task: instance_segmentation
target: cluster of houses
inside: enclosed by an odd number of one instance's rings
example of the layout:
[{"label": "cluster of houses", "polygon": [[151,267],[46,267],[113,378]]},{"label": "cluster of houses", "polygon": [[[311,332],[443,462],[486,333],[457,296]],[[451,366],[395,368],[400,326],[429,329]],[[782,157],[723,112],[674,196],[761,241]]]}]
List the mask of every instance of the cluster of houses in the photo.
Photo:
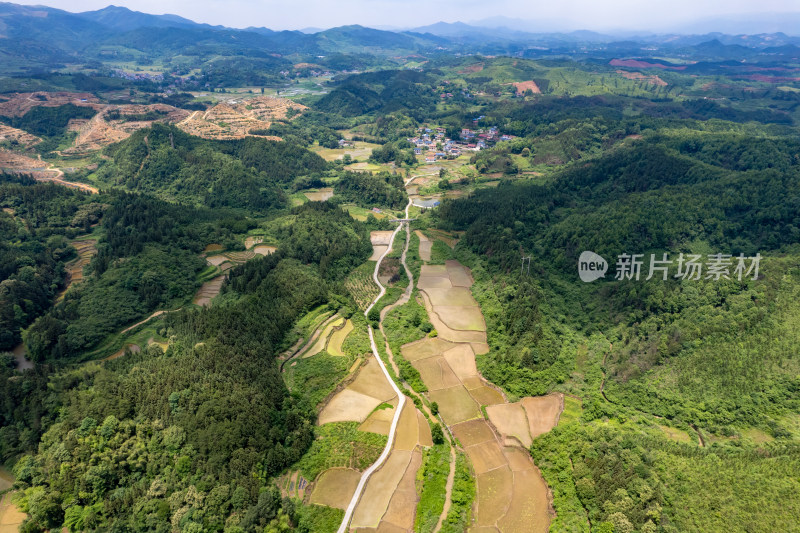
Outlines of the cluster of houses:
[{"label": "cluster of houses", "polygon": [[[482,129],[473,130],[468,128],[462,128],[459,140],[454,140],[446,137],[446,129],[439,127],[434,129],[424,126],[419,129],[419,135],[407,139],[414,147],[414,154],[419,155],[425,154],[425,163],[432,163],[442,159],[455,158],[467,151],[479,151],[495,144],[496,142],[510,140],[513,136],[500,134],[497,127],[492,127],[486,130]],[[475,124],[484,117],[474,119]]]},{"label": "cluster of houses", "polygon": [[112,75],[112,76],[122,78],[131,81],[140,81],[145,80],[149,81],[160,82],[164,80],[163,74],[159,73],[150,73],[128,72],[118,69],[114,69]]}]

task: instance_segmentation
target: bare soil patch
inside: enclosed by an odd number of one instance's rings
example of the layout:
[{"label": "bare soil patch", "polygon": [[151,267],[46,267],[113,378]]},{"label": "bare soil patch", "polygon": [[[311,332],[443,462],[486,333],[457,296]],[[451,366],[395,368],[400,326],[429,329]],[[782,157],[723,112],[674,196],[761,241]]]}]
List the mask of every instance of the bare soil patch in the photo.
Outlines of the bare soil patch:
[{"label": "bare soil patch", "polygon": [[528,418],[525,411],[520,403],[512,404],[500,404],[487,406],[486,409],[490,421],[495,427],[504,439],[515,438],[526,448],[530,447],[532,440],[529,429]]},{"label": "bare soil patch", "polygon": [[465,447],[470,447],[485,442],[495,440],[495,436],[490,427],[481,419],[476,419],[454,425],[450,428],[454,435],[461,443]]},{"label": "bare soil patch", "polygon": [[513,495],[507,512],[503,518],[498,521],[498,528],[505,533],[547,533],[549,529],[550,518],[548,510],[549,506],[547,486],[539,473],[535,470],[513,471]]},{"label": "bare soil patch", "polygon": [[[359,430],[362,431],[371,432],[386,435],[388,436],[393,418],[395,413],[396,406],[390,409],[386,408],[373,411],[365,421],[359,426]],[[396,404],[396,399],[391,403]]]},{"label": "bare soil patch", "polygon": [[510,84],[515,87],[518,95],[522,95],[529,90],[534,94],[541,94],[541,91],[537,84],[532,80],[528,80],[530,81],[517,82]]},{"label": "bare soil patch", "polygon": [[477,376],[478,372],[476,367],[475,356],[473,351],[469,344],[459,344],[444,352],[443,355],[449,366],[458,378],[462,380],[469,377]]},{"label": "bare soil patch", "polygon": [[265,256],[269,255],[277,251],[277,247],[273,246],[265,245],[256,245],[252,250],[255,254]]},{"label": "bare soil patch", "polygon": [[370,477],[359,502],[355,509],[350,527],[354,528],[365,527],[377,527],[387,509],[391,499],[406,471],[411,461],[412,452],[404,450],[392,450],[384,465]]},{"label": "bare soil patch", "polygon": [[15,142],[20,146],[25,149],[29,148],[34,145],[40,143],[42,139],[27,132],[26,131],[11,127],[4,124],[0,124],[0,142],[7,141]]},{"label": "bare soil patch", "polygon": [[453,287],[449,277],[443,276],[426,276],[421,278],[417,284],[417,287],[422,290],[435,289],[449,289]]},{"label": "bare soil patch", "polygon": [[436,391],[431,391],[429,395],[430,399],[438,403],[441,416],[448,425],[452,425],[472,419],[481,417],[481,413],[479,407],[464,387],[462,385]]},{"label": "bare soil patch", "polygon": [[476,524],[480,526],[492,526],[505,515],[513,495],[513,475],[508,467],[503,467],[476,476],[477,494],[477,503]]},{"label": "bare soil patch", "polygon": [[419,252],[420,258],[424,261],[431,261],[431,256],[432,242],[419,230],[414,231],[418,237],[420,242],[419,247]]},{"label": "bare soil patch", "polygon": [[375,358],[371,357],[361,369],[358,376],[348,387],[351,390],[376,398],[382,402],[386,402],[397,396],[387,380]]},{"label": "bare soil patch", "polygon": [[469,390],[469,394],[474,398],[475,402],[481,405],[491,405],[502,404],[505,400],[500,392],[492,387],[484,384],[476,388]]},{"label": "bare soil patch", "polygon": [[408,466],[390,501],[387,511],[383,517],[382,524],[387,523],[402,528],[406,531],[413,530],[418,498],[416,490],[416,479],[417,473],[422,463],[422,454],[418,451],[414,451]]},{"label": "bare soil patch", "polygon": [[483,316],[479,307],[456,306],[458,305],[446,306],[441,305],[434,307],[442,321],[449,327],[455,330],[462,331],[470,331],[483,332],[486,328],[484,321]]},{"label": "bare soil patch", "polygon": [[326,201],[333,197],[334,193],[332,188],[323,188],[316,191],[310,191],[302,193],[311,201]]},{"label": "bare soil patch", "polygon": [[468,447],[465,450],[471,461],[475,470],[476,474],[481,474],[508,464],[500,446],[495,439],[488,441]]},{"label": "bare soil patch", "polygon": [[434,306],[451,306],[474,307],[480,312],[480,310],[469,289],[462,287],[455,287],[451,288],[425,288],[424,290]]},{"label": "bare soil patch", "polygon": [[535,438],[540,435],[549,432],[557,423],[563,407],[563,396],[559,393],[538,397],[529,397],[523,398],[520,402],[525,410],[528,419],[531,437]]},{"label": "bare soil patch", "polygon": [[407,401],[400,415],[394,446],[394,450],[406,450],[411,451],[415,449],[419,441],[419,424],[417,418],[417,410],[412,401]]},{"label": "bare soil patch", "polygon": [[220,275],[207,282],[205,282],[197,292],[193,300],[193,303],[200,306],[205,306],[210,304],[211,300],[218,295],[225,280],[226,275]]},{"label": "bare soil patch", "polygon": [[353,421],[360,422],[364,422],[370,414],[382,401],[371,396],[346,388],[334,396],[322,410],[319,415],[318,420],[319,425],[331,422]]},{"label": "bare soil patch", "polygon": [[378,261],[381,257],[388,249],[389,247],[385,245],[373,245],[373,253],[368,260],[371,261]]},{"label": "bare soil patch", "polygon": [[411,362],[430,357],[440,354],[454,346],[453,344],[437,337],[433,338],[425,338],[405,345],[401,347],[401,352],[404,358]]},{"label": "bare soil patch", "polygon": [[625,78],[630,80],[639,81],[643,81],[651,85],[660,86],[667,86],[668,84],[662,79],[656,75],[646,75],[639,72],[630,72],[622,70],[617,70],[616,72],[621,75]]},{"label": "bare soil patch", "polygon": [[323,505],[344,510],[349,503],[359,482],[361,475],[359,471],[348,468],[333,468],[323,471],[316,481],[310,499],[310,503],[314,504]]}]

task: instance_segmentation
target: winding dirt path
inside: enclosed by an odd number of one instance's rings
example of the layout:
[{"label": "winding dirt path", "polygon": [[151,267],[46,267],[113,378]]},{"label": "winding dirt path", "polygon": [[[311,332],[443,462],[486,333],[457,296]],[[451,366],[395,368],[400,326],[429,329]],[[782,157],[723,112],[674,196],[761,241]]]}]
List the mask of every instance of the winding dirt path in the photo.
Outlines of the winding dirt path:
[{"label": "winding dirt path", "polygon": [[[372,325],[367,325],[371,348],[374,356],[379,365],[381,370],[397,396],[398,402],[391,424],[386,446],[376,462],[363,472],[352,498],[346,509],[344,516],[337,533],[347,533],[355,509],[363,493],[368,480],[386,461],[392,450],[400,417],[406,402],[406,397],[398,388],[385,366],[381,358],[376,345]],[[395,238],[402,226],[402,222],[392,234],[389,246],[377,261],[373,275],[373,280],[380,289],[379,294],[375,297],[370,305],[364,312],[365,317],[386,292],[386,288],[380,282],[378,274],[381,263],[391,249]]]}]

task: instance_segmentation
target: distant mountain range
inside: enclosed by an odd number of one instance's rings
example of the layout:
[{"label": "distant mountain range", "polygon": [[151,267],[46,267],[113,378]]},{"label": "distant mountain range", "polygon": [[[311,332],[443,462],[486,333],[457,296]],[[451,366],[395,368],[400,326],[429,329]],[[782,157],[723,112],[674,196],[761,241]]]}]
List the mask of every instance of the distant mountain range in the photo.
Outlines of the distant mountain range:
[{"label": "distant mountain range", "polygon": [[[99,10],[77,13],[46,7],[0,3],[0,56],[6,62],[0,73],[19,72],[52,67],[53,63],[102,62],[111,57],[132,61],[147,57],[193,57],[204,64],[223,56],[241,62],[260,58],[277,72],[293,62],[307,61],[336,69],[345,69],[355,64],[366,65],[370,56],[401,57],[416,54],[462,53],[509,54],[530,57],[553,55],[580,57],[644,57],[667,53],[703,61],[717,61],[751,59],[767,60],[775,56],[797,58],[800,38],[777,32],[749,35],[724,33],[670,34],[632,33],[606,34],[589,31],[549,32],[545,28],[563,26],[557,21],[533,22],[497,17],[468,24],[442,22],[401,31],[391,31],[352,25],[323,30],[308,28],[301,31],[277,31],[263,27],[237,29],[198,23],[176,15],[152,15],[113,5]],[[734,17],[716,19],[720,26],[736,30],[743,22]],[[780,22],[800,27],[800,15],[790,15]],[[696,28],[710,27],[714,21],[697,22]],[[772,18],[754,21],[753,27],[766,24]],[[351,59],[339,61],[343,55]]]}]

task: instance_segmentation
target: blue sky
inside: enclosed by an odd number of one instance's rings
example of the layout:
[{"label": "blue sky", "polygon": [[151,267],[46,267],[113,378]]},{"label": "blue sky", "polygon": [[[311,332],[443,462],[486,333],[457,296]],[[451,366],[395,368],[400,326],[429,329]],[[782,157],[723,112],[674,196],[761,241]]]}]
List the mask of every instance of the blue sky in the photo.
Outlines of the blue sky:
[{"label": "blue sky", "polygon": [[[717,17],[758,15],[768,23],[772,16],[778,24],[782,17],[767,14],[785,12],[800,13],[800,2],[796,0],[674,0],[667,1],[651,0],[452,0],[187,0],[113,0],[115,4],[139,11],[158,14],[174,13],[196,21],[233,27],[264,26],[274,29],[299,29],[309,27],[325,28],[348,24],[360,24],[375,27],[413,27],[441,21],[460,21],[467,22],[498,16],[535,21],[537,26],[559,30],[590,29],[599,31],[621,29],[664,31],[673,30],[693,21]],[[109,0],[61,0],[23,1],[27,4],[43,4],[73,12],[98,9],[106,6]]]}]

